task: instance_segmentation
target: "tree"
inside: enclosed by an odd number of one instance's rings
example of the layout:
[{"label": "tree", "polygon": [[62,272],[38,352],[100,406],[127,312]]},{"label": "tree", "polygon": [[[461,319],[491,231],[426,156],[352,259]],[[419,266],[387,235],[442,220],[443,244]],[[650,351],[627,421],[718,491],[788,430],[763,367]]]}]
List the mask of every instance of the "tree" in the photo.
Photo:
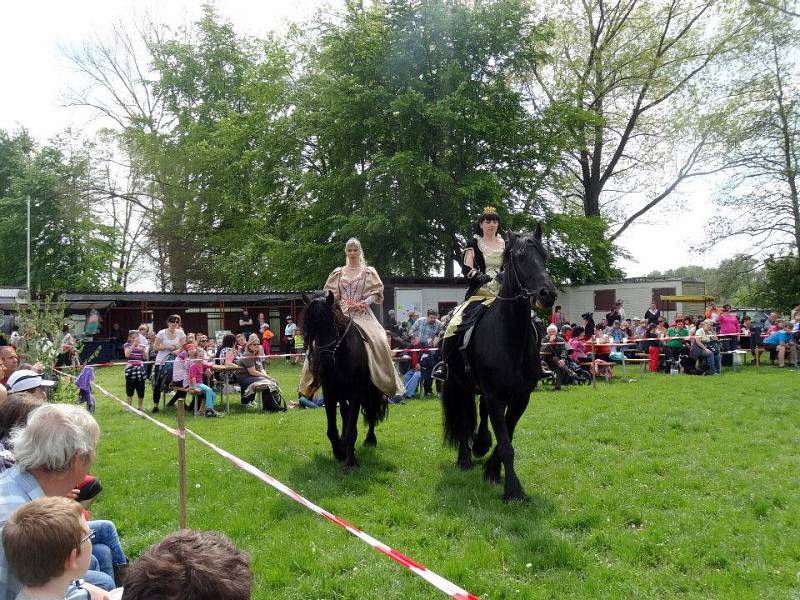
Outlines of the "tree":
[{"label": "tree", "polygon": [[771,257],[766,260],[764,266],[764,281],[756,285],[752,291],[750,297],[751,302],[755,305],[777,310],[782,313],[789,314],[792,309],[800,303],[800,258],[795,256],[786,257]]},{"label": "tree", "polygon": [[741,236],[748,240],[750,255],[767,253],[800,255],[800,198],[798,192],[800,185],[798,157],[800,141],[800,68],[795,51],[800,43],[800,31],[797,24],[770,10],[760,10],[753,43],[734,65],[733,71],[737,76],[728,103],[727,154],[742,165],[724,181],[714,200],[722,207],[711,243],[734,236]]},{"label": "tree", "polygon": [[113,250],[108,227],[96,222],[87,203],[81,195],[82,183],[87,175],[86,155],[72,152],[65,138],[38,149],[25,131],[10,137],[5,131],[0,132],[0,210],[4,217],[0,225],[0,245],[4,250],[4,260],[0,262],[0,280],[6,285],[24,285],[26,274],[27,200],[31,202],[31,288],[78,289],[104,287],[108,280],[107,265]]},{"label": "tree", "polygon": [[393,0],[373,3],[366,8],[352,4],[335,20],[321,23],[322,33],[309,49],[305,76],[301,79],[294,122],[302,136],[303,179],[298,202],[288,209],[293,241],[276,245],[284,269],[298,274],[302,283],[315,285],[340,261],[345,239],[355,235],[364,243],[368,259],[385,274],[426,275],[437,269],[452,275],[451,249],[485,205],[496,205],[507,224],[545,214],[540,187],[563,138],[558,120],[551,115],[533,118],[525,109],[509,75],[520,66],[542,59],[546,39],[533,22],[525,2],[509,0],[471,4],[442,0],[420,2]]},{"label": "tree", "polygon": [[536,4],[549,16],[555,33],[553,61],[534,64],[529,80],[530,100],[535,111],[543,111],[555,103],[571,103],[583,118],[573,120],[569,129],[574,148],[564,156],[562,166],[567,184],[567,196],[587,216],[606,215],[615,225],[609,239],[615,240],[635,221],[669,197],[687,179],[707,175],[728,166],[718,149],[720,122],[716,116],[712,99],[717,90],[704,76],[741,41],[745,31],[744,22],[728,17],[730,6],[713,0],[672,0],[665,2],[626,0],[610,3],[605,0],[566,1],[556,0]]}]

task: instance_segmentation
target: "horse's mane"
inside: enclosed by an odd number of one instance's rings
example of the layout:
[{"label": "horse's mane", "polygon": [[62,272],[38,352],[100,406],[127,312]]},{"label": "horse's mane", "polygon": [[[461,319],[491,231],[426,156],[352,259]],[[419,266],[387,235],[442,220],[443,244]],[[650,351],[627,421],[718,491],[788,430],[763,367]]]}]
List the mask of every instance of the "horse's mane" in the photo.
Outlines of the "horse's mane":
[{"label": "horse's mane", "polygon": [[[336,331],[340,331],[347,325],[347,319],[335,301],[332,306],[327,303],[327,292],[322,292],[315,295],[307,305],[304,311],[302,326],[302,332],[304,340],[304,346],[308,354],[314,381],[318,381],[318,361],[313,360],[315,354],[315,350],[318,345],[330,342],[331,330],[332,323]],[[327,339],[320,339],[320,335],[328,335]]]}]

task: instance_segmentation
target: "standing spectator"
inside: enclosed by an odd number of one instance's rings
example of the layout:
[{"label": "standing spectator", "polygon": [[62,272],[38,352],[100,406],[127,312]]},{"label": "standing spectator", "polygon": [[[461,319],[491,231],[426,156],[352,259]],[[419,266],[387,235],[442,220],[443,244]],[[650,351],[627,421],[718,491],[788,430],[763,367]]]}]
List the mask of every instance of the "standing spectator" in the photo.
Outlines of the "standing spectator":
[{"label": "standing spectator", "polygon": [[294,338],[294,351],[296,354],[294,362],[296,364],[302,364],[305,358],[304,340],[302,334],[302,332],[296,328]]},{"label": "standing spectator", "polygon": [[626,320],[626,313],[624,307],[623,308],[624,301],[621,299],[616,301],[616,312],[618,312],[620,324]]},{"label": "standing spectator", "polygon": [[[174,314],[167,317],[167,328],[159,331],[156,335],[152,350],[157,353],[155,359],[155,371],[153,385],[153,407],[152,412],[157,414],[163,386],[166,389],[171,381],[163,382],[163,377],[159,377],[161,371],[165,369],[165,365],[167,360],[170,355],[179,351],[185,343],[186,337],[184,333],[180,327],[181,323],[181,319],[179,315]],[[163,390],[166,394],[167,389]]]},{"label": "standing spectator", "polygon": [[265,323],[265,326],[261,334],[261,344],[265,354],[266,358],[267,364],[270,364],[270,360],[269,357],[271,353],[271,342],[275,334],[271,329],[269,323]]},{"label": "standing spectator", "polygon": [[261,334],[263,333],[265,329],[269,327],[269,325],[266,321],[265,314],[262,312],[260,312],[257,317],[258,321],[257,325],[258,327],[258,333]]},{"label": "standing spectator", "polygon": [[655,302],[653,302],[645,313],[644,318],[648,324],[657,324],[661,314]]},{"label": "standing spectator", "polygon": [[243,553],[226,537],[219,533],[182,530],[168,536],[162,541],[148,548],[130,568],[123,591],[122,600],[179,600],[183,599],[202,600],[249,600],[252,592],[252,576],[248,557]]},{"label": "standing spectator", "polygon": [[240,333],[244,335],[245,339],[248,339],[253,332],[253,321],[252,317],[249,313],[247,307],[242,307],[240,315],[239,320]]},{"label": "standing spectator", "polygon": [[710,319],[712,322],[712,324],[716,324],[721,313],[720,309],[716,305],[714,301],[711,301],[709,305],[706,309],[704,315],[706,319]]},{"label": "standing spectator", "polygon": [[[284,336],[286,352],[287,355],[295,353],[295,341],[294,337],[297,329],[292,317],[290,315],[286,317],[286,323],[284,331]],[[286,355],[286,362],[287,364],[291,362],[291,357]]]},{"label": "standing spectator", "polygon": [[112,358],[116,360],[121,358],[123,355],[123,346],[127,339],[125,334],[118,323],[113,323],[108,336],[112,346]]},{"label": "standing spectator", "polygon": [[62,331],[62,335],[60,351],[57,357],[56,364],[57,367],[64,366],[74,366],[75,350],[76,341],[70,330],[69,324],[64,324]]},{"label": "standing spectator", "polygon": [[[719,331],[723,352],[731,352],[737,350],[741,326],[737,316],[731,313],[731,305],[727,303],[723,305],[722,311],[718,317]],[[722,360],[723,364],[730,367],[733,363],[733,356],[727,353]]]},{"label": "standing spectator", "polygon": [[554,311],[551,315],[550,323],[556,325],[559,330],[560,330],[566,322],[565,316],[563,315],[561,305],[556,305]]},{"label": "standing spectator", "polygon": [[406,321],[403,322],[403,326],[406,331],[406,335],[409,331],[410,333],[411,328],[414,324],[419,318],[419,314],[416,310],[412,310],[408,313]]},{"label": "standing spectator", "polygon": [[[616,321],[621,321],[621,316],[618,309],[618,303],[615,303],[611,309],[605,316],[605,326],[609,327]],[[601,326],[603,321],[601,320]]]},{"label": "standing spectator", "polygon": [[124,373],[126,388],[127,403],[132,406],[134,392],[136,392],[138,399],[138,410],[142,409],[145,392],[146,370],[144,364],[148,359],[148,353],[147,348],[141,345],[140,336],[138,331],[134,330],[129,333],[128,341],[124,347],[124,354],[128,361]]}]

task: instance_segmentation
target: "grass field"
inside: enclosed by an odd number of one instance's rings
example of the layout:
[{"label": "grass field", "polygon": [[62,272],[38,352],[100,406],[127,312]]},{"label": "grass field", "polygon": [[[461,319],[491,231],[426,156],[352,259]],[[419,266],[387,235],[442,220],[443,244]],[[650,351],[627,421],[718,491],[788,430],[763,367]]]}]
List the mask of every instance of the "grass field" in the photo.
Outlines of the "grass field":
[{"label": "grass field", "polygon": [[[289,485],[313,501],[481,598],[800,598],[800,373],[786,369],[748,367],[713,378],[647,374],[631,384],[619,380],[560,392],[537,391],[516,433],[517,471],[531,499],[527,505],[501,503],[501,487],[483,482],[480,468],[466,473],[454,469],[454,452],[442,446],[440,406],[433,398],[390,407],[389,419],[378,428],[378,448],[358,448],[359,470],[342,476],[326,438],[324,410],[292,410],[278,415],[238,411],[221,419],[189,419],[189,427]],[[254,599],[436,598],[446,596],[353,537],[241,471],[194,440],[188,440],[189,527],[223,531],[251,555],[256,579]],[[103,431],[95,472],[106,486],[91,515],[115,520],[130,557],[178,527],[177,441],[151,423],[138,419],[98,392],[97,417]],[[274,364],[271,370],[289,397],[297,382],[298,368]],[[122,396],[123,380],[120,368],[98,369],[98,382]],[[158,416],[174,425],[174,412]]]}]

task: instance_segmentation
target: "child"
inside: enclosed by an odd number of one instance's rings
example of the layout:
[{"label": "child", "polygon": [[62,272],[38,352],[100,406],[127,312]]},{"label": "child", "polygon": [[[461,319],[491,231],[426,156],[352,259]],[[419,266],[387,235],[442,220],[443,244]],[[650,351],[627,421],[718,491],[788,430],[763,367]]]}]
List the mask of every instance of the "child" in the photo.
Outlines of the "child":
[{"label": "child", "polygon": [[268,323],[264,323],[264,327],[261,334],[262,338],[262,347],[267,358],[267,364],[269,364],[269,357],[271,353],[271,341],[274,335]]},{"label": "child", "polygon": [[296,330],[294,337],[294,351],[298,354],[295,358],[295,364],[302,364],[305,358],[304,349],[304,342],[303,337],[300,331]]},{"label": "child", "polygon": [[[213,408],[216,396],[213,390],[208,386],[203,383],[203,376],[205,365],[202,359],[201,352],[198,348],[193,348],[188,352],[188,356],[190,364],[188,370],[188,387],[192,389],[199,390],[204,393],[205,401],[205,417],[215,417],[219,415]],[[195,412],[198,414],[200,409]]]},{"label": "child", "polygon": [[9,518],[3,530],[2,539],[9,568],[23,586],[16,599],[21,600],[87,600],[91,597],[88,589],[83,589],[70,583],[85,575],[90,564],[93,533],[84,519],[78,503],[65,497],[54,496],[38,498],[22,505]]},{"label": "child", "polygon": [[132,403],[134,391],[136,392],[138,399],[137,409],[142,410],[143,403],[145,392],[146,370],[143,362],[148,360],[148,349],[141,344],[140,336],[137,330],[130,330],[127,343],[124,346],[124,355],[129,360],[124,372],[125,377],[127,401],[130,406]]}]

